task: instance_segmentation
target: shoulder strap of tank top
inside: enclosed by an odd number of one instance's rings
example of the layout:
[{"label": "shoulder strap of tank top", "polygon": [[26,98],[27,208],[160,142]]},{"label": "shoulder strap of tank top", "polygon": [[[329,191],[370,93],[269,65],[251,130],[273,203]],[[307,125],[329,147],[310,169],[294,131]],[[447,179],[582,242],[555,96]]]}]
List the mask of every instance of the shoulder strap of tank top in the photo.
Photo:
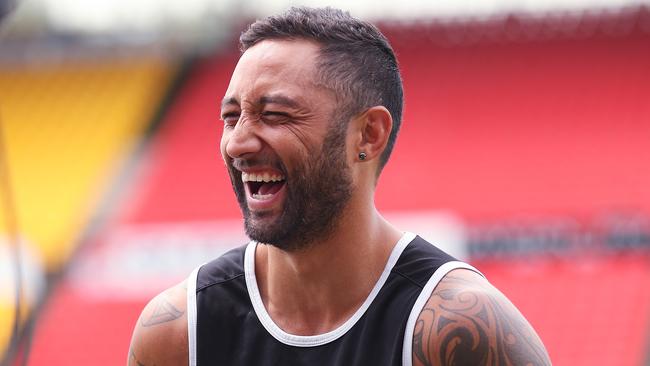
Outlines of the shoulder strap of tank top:
[{"label": "shoulder strap of tank top", "polygon": [[201,265],[193,270],[187,280],[187,318],[188,340],[188,346],[189,366],[196,366],[197,362],[196,343],[197,314],[196,293],[196,288],[198,272],[201,267]]},{"label": "shoulder strap of tank top", "polygon": [[440,266],[432,275],[425,285],[412,308],[407,322],[403,344],[402,362],[403,366],[412,366],[412,348],[415,325],[420,314],[430,297],[434,289],[446,274],[453,270],[462,268],[474,271],[482,275],[476,268],[466,263],[458,261],[450,261]]}]

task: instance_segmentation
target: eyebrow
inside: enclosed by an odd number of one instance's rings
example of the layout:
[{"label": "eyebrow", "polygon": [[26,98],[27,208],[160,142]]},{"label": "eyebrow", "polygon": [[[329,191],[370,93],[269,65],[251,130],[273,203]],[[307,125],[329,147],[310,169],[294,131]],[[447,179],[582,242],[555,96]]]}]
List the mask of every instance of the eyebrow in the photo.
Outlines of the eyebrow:
[{"label": "eyebrow", "polygon": [[277,104],[282,105],[293,108],[298,108],[299,104],[295,100],[285,96],[281,95],[274,95],[270,96],[262,96],[257,103],[262,104]]},{"label": "eyebrow", "polygon": [[[293,99],[286,96],[280,95],[271,95],[269,96],[263,96],[258,99],[257,103],[261,105],[270,104],[277,104],[286,106],[292,108],[297,108],[301,105]],[[240,104],[238,100],[234,97],[227,97],[222,100],[221,105],[222,109],[228,105],[232,105],[239,106]]]},{"label": "eyebrow", "polygon": [[221,109],[222,109],[228,105],[234,105],[239,106],[239,103],[237,99],[233,97],[227,97],[223,99],[221,103]]}]

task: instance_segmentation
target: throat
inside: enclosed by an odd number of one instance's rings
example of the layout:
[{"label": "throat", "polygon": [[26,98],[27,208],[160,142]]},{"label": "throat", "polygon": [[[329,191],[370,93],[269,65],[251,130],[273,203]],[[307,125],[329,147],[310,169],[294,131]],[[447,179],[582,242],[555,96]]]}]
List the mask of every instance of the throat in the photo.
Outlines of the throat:
[{"label": "throat", "polygon": [[[300,336],[313,336],[327,333],[338,328],[351,319],[359,311],[365,311],[368,307],[362,307],[371,294],[374,287],[378,284],[378,279],[374,277],[356,285],[350,285],[356,281],[347,276],[339,276],[334,273],[342,274],[346,270],[334,269],[344,265],[325,259],[321,254],[317,265],[312,267],[319,267],[324,262],[329,264],[322,266],[318,276],[311,276],[303,271],[299,273],[287,270],[284,265],[279,265],[285,261],[274,255],[280,251],[268,245],[258,245],[257,252],[260,254],[256,263],[257,284],[263,304],[269,316],[278,327],[289,334]],[[275,270],[268,273],[268,255],[271,255]],[[311,262],[308,257],[301,257],[299,263]]]}]

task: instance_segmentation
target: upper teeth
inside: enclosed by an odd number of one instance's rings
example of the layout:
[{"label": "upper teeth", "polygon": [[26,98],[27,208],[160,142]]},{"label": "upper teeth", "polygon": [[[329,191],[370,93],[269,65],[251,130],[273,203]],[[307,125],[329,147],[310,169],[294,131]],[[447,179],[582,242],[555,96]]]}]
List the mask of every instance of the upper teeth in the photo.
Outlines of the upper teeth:
[{"label": "upper teeth", "polygon": [[247,182],[251,181],[254,182],[274,182],[284,180],[284,177],[280,174],[266,172],[262,173],[252,173],[242,172],[242,181]]}]

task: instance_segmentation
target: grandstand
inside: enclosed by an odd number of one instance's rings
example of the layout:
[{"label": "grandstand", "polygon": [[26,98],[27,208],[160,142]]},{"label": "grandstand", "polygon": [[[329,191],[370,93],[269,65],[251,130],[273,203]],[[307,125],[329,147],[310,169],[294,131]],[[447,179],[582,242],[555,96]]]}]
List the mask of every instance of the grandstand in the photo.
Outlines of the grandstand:
[{"label": "grandstand", "polygon": [[[137,60],[72,61],[25,66],[8,64],[0,70],[0,103],[12,191],[16,210],[11,213],[6,210],[1,211],[0,218],[4,224],[9,214],[14,215],[21,230],[20,235],[35,256],[34,279],[59,274],[73,254],[84,233],[91,227],[101,196],[108,193],[110,178],[132,151],[139,135],[143,133],[172,75],[173,65],[167,60],[142,58]],[[6,346],[9,335],[3,326],[0,343]],[[11,311],[3,310],[3,319],[9,323],[13,316]],[[35,300],[29,307],[37,305]]]},{"label": "grandstand", "polygon": [[[406,100],[403,128],[394,153],[379,182],[376,205],[403,225],[421,223],[416,229],[443,245],[453,242],[458,254],[476,266],[521,309],[544,341],[555,365],[643,365],[650,361],[650,121],[650,9],[642,7],[476,18],[430,19],[407,22],[384,21],[379,24],[394,45],[403,72]],[[188,49],[168,55],[148,50],[104,57],[70,56],[42,63],[17,64],[16,57],[0,65],[0,109],[17,212],[0,211],[2,221],[15,214],[21,236],[34,254],[33,266],[47,284],[30,302],[22,339],[31,365],[112,364],[125,362],[132,328],[145,302],[158,291],[182,280],[193,267],[245,241],[238,208],[219,151],[220,124],[217,106],[239,55],[232,37],[209,52]],[[13,318],[12,301],[0,301],[0,322],[10,324]],[[9,345],[10,328],[0,328],[0,345]]]}]

